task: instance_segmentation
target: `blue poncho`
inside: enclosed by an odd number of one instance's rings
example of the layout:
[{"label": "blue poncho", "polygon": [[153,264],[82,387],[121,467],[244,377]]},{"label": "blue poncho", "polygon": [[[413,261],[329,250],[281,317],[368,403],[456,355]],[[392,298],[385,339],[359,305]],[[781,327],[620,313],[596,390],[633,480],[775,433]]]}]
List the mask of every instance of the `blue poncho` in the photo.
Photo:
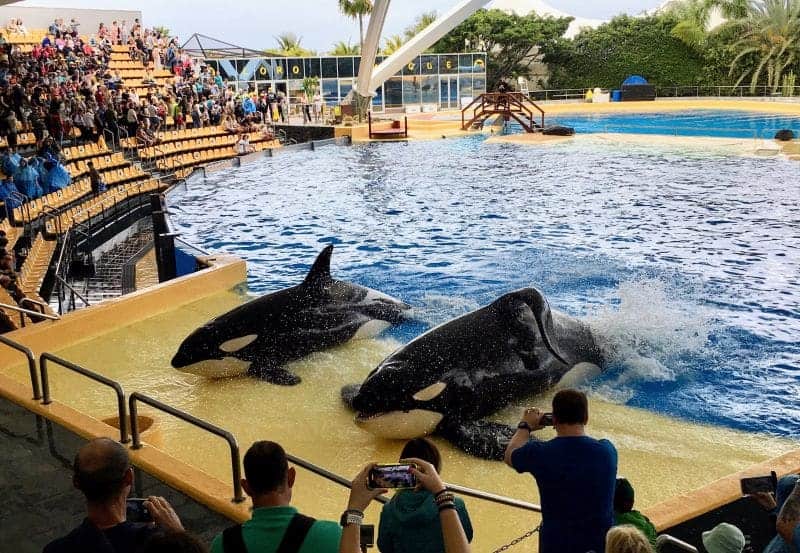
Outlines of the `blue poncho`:
[{"label": "blue poncho", "polygon": [[27,165],[23,167],[20,167],[14,175],[13,178],[18,190],[30,199],[35,199],[40,197],[44,194],[39,183],[39,175],[37,170],[33,167]]},{"label": "blue poncho", "polygon": [[50,170],[46,172],[44,176],[41,180],[44,193],[47,194],[57,191],[69,186],[71,180],[71,176],[65,167],[61,163],[56,163]]},{"label": "blue poncho", "polygon": [[6,205],[12,208],[20,207],[21,203],[17,198],[13,198],[11,194],[18,194],[17,188],[12,180],[8,179],[0,180],[0,200],[4,201]]},{"label": "blue poncho", "polygon": [[15,153],[11,154],[8,153],[3,155],[0,161],[0,168],[2,168],[2,172],[8,176],[12,176],[16,172],[19,167],[20,162],[22,158],[19,154]]}]

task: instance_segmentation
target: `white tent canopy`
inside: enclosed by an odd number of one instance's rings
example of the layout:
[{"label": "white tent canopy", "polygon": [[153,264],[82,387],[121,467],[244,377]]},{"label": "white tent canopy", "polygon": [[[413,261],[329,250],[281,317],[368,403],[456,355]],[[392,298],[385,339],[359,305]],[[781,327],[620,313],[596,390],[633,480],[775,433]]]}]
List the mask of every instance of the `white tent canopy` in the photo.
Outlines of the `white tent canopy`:
[{"label": "white tent canopy", "polygon": [[570,15],[551,6],[543,0],[494,0],[488,8],[494,8],[520,15],[527,15],[534,12],[541,16],[564,17],[574,17],[567,30],[564,37],[571,38],[578,34],[582,28],[587,27],[595,28],[606,22],[605,20],[584,18]]}]

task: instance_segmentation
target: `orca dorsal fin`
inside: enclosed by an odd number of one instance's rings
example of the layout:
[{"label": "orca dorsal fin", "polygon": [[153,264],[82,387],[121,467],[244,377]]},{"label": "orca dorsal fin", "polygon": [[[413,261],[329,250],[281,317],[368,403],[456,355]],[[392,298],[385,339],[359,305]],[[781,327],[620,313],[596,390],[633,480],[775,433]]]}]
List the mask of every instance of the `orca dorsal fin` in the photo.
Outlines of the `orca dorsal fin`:
[{"label": "orca dorsal fin", "polygon": [[304,281],[304,285],[313,285],[326,284],[332,280],[330,272],[330,266],[331,258],[334,246],[331,244],[326,246],[318,256],[312,266]]}]

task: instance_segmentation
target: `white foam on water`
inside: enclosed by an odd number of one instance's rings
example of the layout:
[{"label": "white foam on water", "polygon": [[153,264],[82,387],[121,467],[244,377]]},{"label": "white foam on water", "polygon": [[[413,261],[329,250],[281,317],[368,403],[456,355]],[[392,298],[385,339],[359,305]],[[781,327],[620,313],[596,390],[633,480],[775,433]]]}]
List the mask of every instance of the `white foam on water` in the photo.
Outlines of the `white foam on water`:
[{"label": "white foam on water", "polygon": [[452,296],[433,294],[426,294],[421,299],[421,305],[413,307],[411,311],[410,316],[415,319],[433,326],[478,309],[480,306],[478,302],[472,299],[459,296]]},{"label": "white foam on water", "polygon": [[618,301],[615,307],[603,307],[590,314],[587,321],[599,340],[599,344],[610,364],[622,367],[622,371],[617,379],[604,394],[611,400],[618,401],[629,394],[619,386],[634,380],[657,381],[673,381],[679,376],[678,359],[682,356],[699,353],[706,347],[710,330],[710,314],[688,297],[690,291],[682,291],[670,287],[663,281],[653,278],[620,283],[616,294]]}]

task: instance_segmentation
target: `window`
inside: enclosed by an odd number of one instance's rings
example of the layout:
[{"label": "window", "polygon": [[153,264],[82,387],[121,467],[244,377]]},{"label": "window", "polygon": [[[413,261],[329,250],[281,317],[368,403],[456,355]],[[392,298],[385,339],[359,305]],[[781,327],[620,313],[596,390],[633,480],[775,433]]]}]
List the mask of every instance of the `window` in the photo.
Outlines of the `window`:
[{"label": "window", "polygon": [[288,70],[287,77],[290,79],[303,79],[304,75],[304,64],[302,59],[296,58],[292,58],[288,60]]},{"label": "window", "polygon": [[438,76],[425,76],[421,78],[421,103],[434,104],[439,102],[439,93],[438,86],[439,80]]},{"label": "window", "polygon": [[328,78],[335,78],[338,76],[337,63],[337,58],[322,58],[321,63],[321,75],[323,79]]},{"label": "window", "polygon": [[421,88],[420,77],[414,76],[403,76],[402,80],[403,104],[411,104],[420,103],[421,95]]},{"label": "window", "polygon": [[472,54],[459,54],[458,59],[459,73],[470,73],[473,71],[472,58]]},{"label": "window", "polygon": [[398,77],[393,77],[386,81],[384,85],[385,107],[397,107],[402,106],[403,100],[402,88],[403,86],[402,78]]},{"label": "window", "polygon": [[458,72],[458,55],[444,55],[439,57],[439,69],[440,73],[445,74],[454,74]]},{"label": "window", "polygon": [[319,78],[321,75],[321,62],[320,58],[305,58],[304,61],[304,69],[306,77],[315,77]]},{"label": "window", "polygon": [[338,103],[340,100],[338,90],[338,79],[322,79],[321,85],[323,98],[326,103],[331,104]]},{"label": "window", "polygon": [[339,78],[350,78],[354,76],[353,67],[353,57],[337,57],[338,73]]},{"label": "window", "polygon": [[435,75],[439,73],[439,67],[438,65],[439,57],[435,55],[424,55],[420,57],[421,70],[421,74],[426,75]]}]

